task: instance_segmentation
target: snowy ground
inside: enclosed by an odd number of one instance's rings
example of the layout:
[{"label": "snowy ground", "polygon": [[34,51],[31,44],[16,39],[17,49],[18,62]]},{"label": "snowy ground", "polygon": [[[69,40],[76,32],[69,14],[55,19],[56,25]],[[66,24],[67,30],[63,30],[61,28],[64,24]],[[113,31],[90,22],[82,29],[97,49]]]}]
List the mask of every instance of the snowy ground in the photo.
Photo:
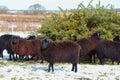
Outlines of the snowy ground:
[{"label": "snowy ground", "polygon": [[30,32],[0,32],[0,36],[6,34],[12,34],[17,35],[24,38],[24,37],[28,37],[26,36],[30,35]]},{"label": "snowy ground", "polygon": [[64,64],[55,64],[54,69],[56,70],[53,72],[47,72],[48,67],[48,63],[41,64],[38,62],[32,61],[28,61],[23,63],[19,62],[16,61],[16,62],[4,60],[1,60],[0,63],[0,80],[120,80],[120,66],[118,65],[98,65],[82,64],[78,64],[78,72],[76,73],[71,71],[71,64],[66,63]]},{"label": "snowy ground", "polygon": [[4,52],[4,59],[0,59],[0,80],[120,80],[120,66],[118,65],[107,65],[109,64],[104,65],[100,65],[96,64],[97,65],[87,64],[78,64],[78,72],[76,73],[71,71],[71,66],[72,68],[71,64],[66,63],[64,64],[60,64],[56,63],[54,67],[55,71],[53,72],[47,72],[48,67],[48,63],[40,64],[39,62],[33,61],[26,61],[22,63],[17,61],[11,61],[7,60],[8,56],[7,52],[5,50]]}]

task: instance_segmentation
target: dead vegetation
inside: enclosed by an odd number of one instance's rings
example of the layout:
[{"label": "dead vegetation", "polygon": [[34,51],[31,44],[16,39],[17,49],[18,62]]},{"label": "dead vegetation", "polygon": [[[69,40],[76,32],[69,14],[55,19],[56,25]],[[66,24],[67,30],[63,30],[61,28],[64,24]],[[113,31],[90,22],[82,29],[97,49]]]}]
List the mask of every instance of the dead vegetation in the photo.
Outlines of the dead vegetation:
[{"label": "dead vegetation", "polygon": [[51,14],[47,13],[48,14],[40,15],[29,15],[15,14],[0,14],[0,31],[11,31],[11,27],[14,27],[14,30],[17,31],[32,31],[36,30],[40,27],[41,27],[42,22],[46,19],[45,18],[51,17]]}]

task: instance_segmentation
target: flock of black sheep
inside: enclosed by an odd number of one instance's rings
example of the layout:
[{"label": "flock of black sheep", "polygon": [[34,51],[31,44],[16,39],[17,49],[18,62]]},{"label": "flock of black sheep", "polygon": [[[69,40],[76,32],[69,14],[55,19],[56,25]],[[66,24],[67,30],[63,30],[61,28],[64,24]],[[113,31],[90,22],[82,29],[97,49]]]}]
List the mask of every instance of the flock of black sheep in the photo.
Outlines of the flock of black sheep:
[{"label": "flock of black sheep", "polygon": [[[90,63],[96,63],[96,55],[99,62],[100,64],[104,64],[106,58],[111,60],[113,65],[116,60],[119,65],[120,59],[120,36],[116,36],[113,40],[102,40],[100,37],[100,32],[94,32],[91,36],[74,41],[65,41],[57,42],[50,39],[38,39],[33,35],[31,35],[26,38],[22,38],[19,36],[9,34],[5,34],[0,36],[0,57],[4,58],[3,50],[5,50],[6,49],[9,55],[9,59],[11,60],[15,60],[17,59],[21,61],[22,62],[26,59],[40,59],[42,63],[44,60],[47,61],[49,63],[48,68],[48,72],[50,72],[50,70],[54,71],[54,63],[60,62],[61,63],[63,62],[72,63],[72,71],[77,72],[77,64],[81,62],[81,59],[86,57],[87,56],[90,58],[87,58]],[[32,57],[29,57],[30,56]]]}]

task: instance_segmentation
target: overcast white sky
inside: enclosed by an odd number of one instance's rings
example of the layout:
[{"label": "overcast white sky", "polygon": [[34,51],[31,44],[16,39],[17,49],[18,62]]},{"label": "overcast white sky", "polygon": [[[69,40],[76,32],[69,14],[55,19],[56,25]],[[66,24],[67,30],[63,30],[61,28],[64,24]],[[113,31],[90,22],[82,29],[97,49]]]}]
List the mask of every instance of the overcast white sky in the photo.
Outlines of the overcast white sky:
[{"label": "overcast white sky", "polygon": [[[28,9],[29,6],[34,4],[38,3],[42,5],[47,9],[45,10],[59,10],[58,7],[59,6],[63,9],[72,9],[77,8],[78,4],[82,2],[86,5],[92,0],[0,0],[0,5],[4,5],[10,9],[15,9],[19,10],[24,9]],[[120,8],[120,0],[93,0],[92,4],[94,5],[95,4],[99,2],[97,1],[100,1],[102,5],[106,5],[110,4],[114,6],[116,8]]]}]

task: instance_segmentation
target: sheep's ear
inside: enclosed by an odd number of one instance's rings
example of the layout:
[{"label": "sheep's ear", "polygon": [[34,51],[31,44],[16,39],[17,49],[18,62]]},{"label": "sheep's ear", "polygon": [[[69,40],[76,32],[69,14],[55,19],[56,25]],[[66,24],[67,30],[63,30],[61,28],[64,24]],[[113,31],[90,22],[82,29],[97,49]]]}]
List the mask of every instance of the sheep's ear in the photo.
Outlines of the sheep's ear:
[{"label": "sheep's ear", "polygon": [[54,42],[50,39],[43,39],[42,42],[41,48],[44,49],[45,49],[50,45],[48,44]]},{"label": "sheep's ear", "polygon": [[51,43],[54,41],[50,39],[46,39],[46,42]]},{"label": "sheep's ear", "polygon": [[100,37],[100,32],[95,32],[90,36],[96,37]]},{"label": "sheep's ear", "polygon": [[96,32],[97,36],[100,37],[100,32]]},{"label": "sheep's ear", "polygon": [[118,36],[119,38],[120,41],[120,35]]}]

